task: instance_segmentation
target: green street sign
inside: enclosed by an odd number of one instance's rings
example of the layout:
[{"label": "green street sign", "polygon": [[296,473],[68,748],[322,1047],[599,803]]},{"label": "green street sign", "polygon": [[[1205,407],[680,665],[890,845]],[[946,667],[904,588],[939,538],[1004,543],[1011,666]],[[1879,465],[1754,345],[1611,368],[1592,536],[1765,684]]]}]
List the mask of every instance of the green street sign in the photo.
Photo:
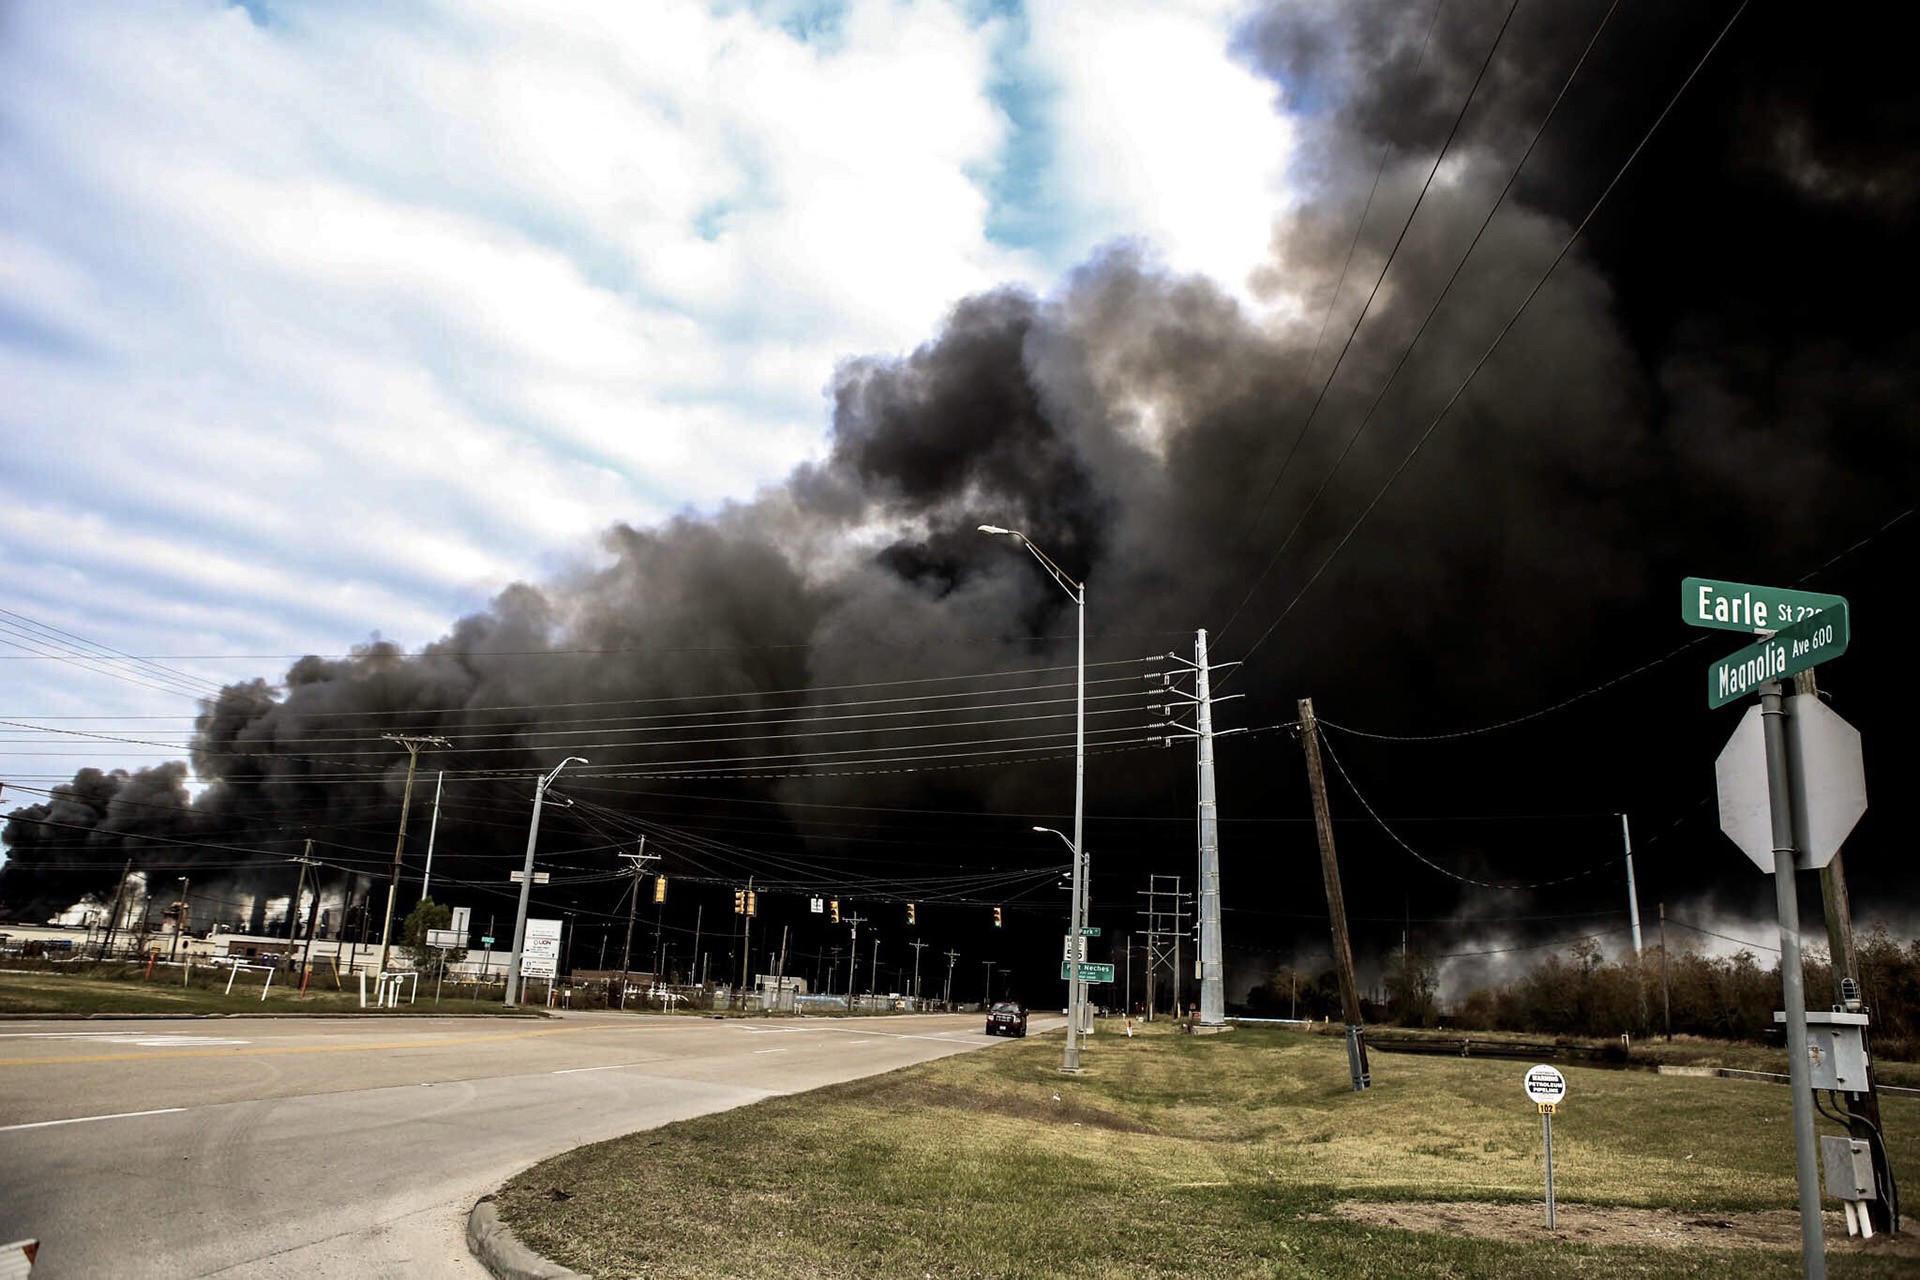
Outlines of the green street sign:
[{"label": "green street sign", "polygon": [[1755,633],[1779,631],[1847,601],[1841,596],[1694,577],[1683,578],[1681,598],[1681,619],[1690,626]]},{"label": "green street sign", "polygon": [[1101,937],[1101,927],[1093,926],[1082,926],[1079,931],[1080,936],[1087,937]]},{"label": "green street sign", "polygon": [[1710,665],[1708,672],[1708,704],[1715,709],[1754,691],[1762,682],[1784,679],[1845,653],[1850,639],[1849,608],[1843,599],[1825,610]]},{"label": "green street sign", "polygon": [[[1078,976],[1082,982],[1111,983],[1114,979],[1114,966],[1110,964],[1082,962],[1078,967],[1079,971]],[[1061,966],[1061,980],[1068,980],[1070,976],[1068,962],[1063,962]]]},{"label": "green street sign", "polygon": [[494,944],[495,940],[494,936],[483,936],[482,940],[483,946],[490,947]]}]

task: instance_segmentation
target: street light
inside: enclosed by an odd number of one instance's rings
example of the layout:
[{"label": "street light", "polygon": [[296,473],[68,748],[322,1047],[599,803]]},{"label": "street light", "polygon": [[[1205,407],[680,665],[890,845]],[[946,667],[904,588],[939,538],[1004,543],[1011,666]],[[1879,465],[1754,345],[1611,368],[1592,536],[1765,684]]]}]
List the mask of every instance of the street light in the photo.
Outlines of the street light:
[{"label": "street light", "polygon": [[[1074,854],[1070,916],[1070,938],[1080,938],[1085,916],[1083,865],[1085,739],[1085,584],[1074,580],[1021,532],[983,523],[978,530],[992,536],[1011,537],[1026,547],[1047,574],[1075,601],[1077,612],[1075,779],[1073,835],[1069,843]],[[1061,1071],[1077,1073],[1080,1069],[1080,1029],[1085,1001],[1085,987],[1077,964],[1069,969],[1068,1029]]]},{"label": "street light", "polygon": [[512,950],[509,956],[504,1005],[510,1009],[518,1004],[521,986],[521,964],[531,889],[534,878],[534,857],[541,811],[546,790],[554,779],[569,763],[589,763],[583,757],[568,757],[537,781],[523,870],[522,884],[518,904]]}]

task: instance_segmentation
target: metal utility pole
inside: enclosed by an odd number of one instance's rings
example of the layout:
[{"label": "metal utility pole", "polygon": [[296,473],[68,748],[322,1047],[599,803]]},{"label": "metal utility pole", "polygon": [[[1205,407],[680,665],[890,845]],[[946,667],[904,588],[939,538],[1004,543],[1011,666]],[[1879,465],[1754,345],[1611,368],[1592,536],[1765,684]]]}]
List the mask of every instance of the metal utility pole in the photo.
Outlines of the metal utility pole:
[{"label": "metal utility pole", "polygon": [[521,991],[521,962],[531,890],[534,882],[534,859],[541,812],[546,790],[562,770],[570,763],[587,763],[586,758],[570,756],[537,779],[517,909],[512,949],[509,957],[503,1006],[510,1008],[517,1006]]},{"label": "metal utility pole", "polygon": [[1768,785],[1785,1013],[1805,1280],[1826,1280],[1816,1142],[1795,865],[1796,856],[1784,695],[1782,683],[1776,679],[1761,685],[1760,699]]},{"label": "metal utility pole", "polygon": [[[1166,696],[1191,700],[1195,710],[1195,728],[1168,721],[1166,731],[1187,734],[1195,738],[1198,800],[1197,821],[1199,874],[1198,963],[1200,991],[1200,1021],[1207,1025],[1224,1025],[1224,973],[1220,899],[1218,819],[1216,792],[1214,744],[1214,727],[1206,630],[1197,630],[1192,663],[1169,652],[1167,659],[1191,668],[1195,675],[1195,691],[1192,695],[1171,687],[1171,677],[1164,677]],[[1171,711],[1171,707],[1149,707],[1149,711]]]},{"label": "metal utility pole", "polygon": [[851,944],[849,950],[849,983],[847,993],[847,1009],[850,1014],[854,1009],[854,989],[857,978],[857,955],[858,925],[865,922],[865,918],[850,914],[844,918],[851,928]]},{"label": "metal utility pole", "polygon": [[[1145,958],[1147,997],[1147,1020],[1151,1021],[1155,1013],[1158,995],[1157,973],[1165,969],[1171,981],[1174,1015],[1179,1014],[1179,939],[1185,928],[1186,916],[1180,876],[1154,874],[1149,877],[1149,889],[1140,893],[1148,899],[1148,908],[1140,914],[1146,917],[1147,931]],[[1161,898],[1169,899],[1172,906],[1161,906]],[[1162,888],[1163,882],[1171,882],[1171,888]]]},{"label": "metal utility pole", "polygon": [[1195,646],[1198,777],[1199,834],[1200,1022],[1208,1026],[1225,1024],[1217,810],[1214,772],[1212,710],[1205,629],[1198,631]]},{"label": "metal utility pole", "polygon": [[632,878],[630,907],[622,953],[623,988],[630,969],[630,954],[633,928],[638,899],[638,887],[645,867],[649,861],[658,861],[658,855],[647,855],[645,851],[646,837],[641,834],[636,853],[618,855],[631,863]]},{"label": "metal utility pole", "polygon": [[783,924],[782,939],[775,966],[775,996],[776,1006],[781,1002],[785,989],[786,970],[790,925]]},{"label": "metal utility pole", "polygon": [[952,977],[954,965],[960,953],[951,949],[944,954],[948,957],[949,963],[945,985],[943,991],[943,1005],[950,1013],[952,1004]]},{"label": "metal utility pole", "polygon": [[1357,1092],[1370,1087],[1370,1073],[1343,895],[1320,754],[1319,732],[1311,697],[1297,702],[1301,718],[1301,735],[1307,763],[1310,790],[1331,922],[1334,957],[1339,977],[1353,1089]]},{"label": "metal utility pole", "polygon": [[656,979],[660,979],[666,967],[663,926],[666,895],[666,878],[662,875],[657,875],[655,885],[656,917],[656,953],[654,971]]},{"label": "metal utility pole", "polygon": [[694,976],[695,967],[700,963],[700,940],[703,920],[704,904],[696,904],[696,927],[693,938],[693,945],[689,960],[689,977]]},{"label": "metal utility pole", "polygon": [[[1058,565],[1019,531],[983,524],[978,530],[992,536],[1010,537],[1026,547],[1045,571],[1075,602],[1077,613],[1075,777],[1072,884],[1068,937],[1080,939],[1086,919],[1085,851],[1084,828],[1085,758],[1086,585],[1068,576]],[[1072,1073],[1080,1072],[1080,1031],[1085,1012],[1086,987],[1079,964],[1068,967],[1068,1023],[1061,1072]]]},{"label": "metal utility pole", "polygon": [[880,940],[877,936],[873,939],[872,956],[870,966],[870,993],[877,995],[878,991],[877,976],[877,959]]},{"label": "metal utility pole", "polygon": [[418,753],[423,746],[432,745],[451,747],[450,742],[442,737],[383,734],[383,739],[401,744],[408,751],[408,765],[403,798],[403,805],[392,866],[383,923],[379,969],[383,974],[386,970],[390,951],[391,929],[410,807],[411,789],[416,769]]},{"label": "metal utility pole", "polygon": [[131,861],[130,857],[126,862],[117,886],[113,905],[100,949],[99,958],[103,959],[109,954],[119,921],[127,884],[131,869]]},{"label": "metal utility pole", "polygon": [[437,833],[437,828],[444,778],[444,770],[437,771],[435,795],[429,834],[429,842],[423,876],[421,901],[426,901],[429,896],[431,868]]},{"label": "metal utility pole", "polygon": [[984,960],[983,964],[985,968],[985,989],[983,995],[983,1010],[991,1009],[991,979],[994,960]]},{"label": "metal utility pole", "polygon": [[753,887],[754,880],[750,875],[747,886],[743,924],[741,959],[742,976],[738,984],[742,1011],[747,1009],[747,986],[752,983],[751,928],[757,904]]},{"label": "metal utility pole", "polygon": [[1665,1039],[1671,1041],[1671,1022],[1669,964],[1668,946],[1666,932],[1666,914],[1664,902],[1660,902],[1659,907],[1660,940],[1661,952],[1661,973],[1663,1000],[1663,1019]]},{"label": "metal utility pole", "polygon": [[917,1009],[920,996],[920,968],[921,952],[928,943],[916,939],[909,944],[914,950],[914,966],[913,970],[912,995]]},{"label": "metal utility pole", "polygon": [[1631,937],[1636,959],[1643,951],[1641,924],[1637,897],[1629,822],[1627,813],[1621,812],[1620,817],[1627,885]]}]

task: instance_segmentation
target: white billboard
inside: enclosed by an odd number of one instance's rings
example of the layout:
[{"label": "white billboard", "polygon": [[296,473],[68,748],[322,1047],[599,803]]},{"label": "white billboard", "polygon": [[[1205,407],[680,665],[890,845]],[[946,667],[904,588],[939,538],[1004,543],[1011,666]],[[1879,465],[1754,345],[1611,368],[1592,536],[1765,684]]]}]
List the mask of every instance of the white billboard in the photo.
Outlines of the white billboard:
[{"label": "white billboard", "polygon": [[559,920],[529,919],[527,923],[521,960],[521,974],[523,978],[535,978],[552,979],[556,976],[563,922]]}]

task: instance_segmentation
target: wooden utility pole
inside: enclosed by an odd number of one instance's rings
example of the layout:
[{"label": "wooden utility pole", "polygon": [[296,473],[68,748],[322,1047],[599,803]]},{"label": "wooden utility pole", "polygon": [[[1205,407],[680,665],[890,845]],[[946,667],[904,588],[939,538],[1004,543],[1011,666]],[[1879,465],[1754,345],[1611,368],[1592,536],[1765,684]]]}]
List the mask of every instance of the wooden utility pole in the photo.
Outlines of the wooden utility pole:
[{"label": "wooden utility pole", "polygon": [[[1843,862],[1843,851],[1838,851],[1819,872],[1824,920],[1828,937],[1834,1008],[1864,1012],[1856,952],[1854,947],[1849,895]],[[1869,1051],[1864,1092],[1844,1094],[1851,1136],[1866,1140],[1873,1154],[1876,1176],[1884,1185],[1891,1179],[1883,1144],[1878,1140],[1881,1132],[1876,1073]],[[1892,1211],[1889,1197],[1885,1193],[1873,1200],[1862,1202],[1876,1231],[1892,1231]],[[1796,697],[1819,698],[1815,669],[1809,669],[1794,676]],[[1867,1038],[1870,1047],[1870,1026]]]},{"label": "wooden utility pole", "polygon": [[1350,1068],[1355,1092],[1370,1088],[1370,1074],[1349,933],[1320,752],[1319,733],[1311,697],[1298,700],[1310,791],[1330,915],[1334,959],[1339,981],[1347,1035]]},{"label": "wooden utility pole", "polygon": [[416,735],[382,734],[383,739],[398,743],[408,751],[408,763],[400,822],[392,864],[382,931],[379,968],[382,974],[386,971],[389,956],[394,910],[411,801],[411,790],[416,770],[419,751],[427,745],[450,747],[451,743],[443,737]]}]

